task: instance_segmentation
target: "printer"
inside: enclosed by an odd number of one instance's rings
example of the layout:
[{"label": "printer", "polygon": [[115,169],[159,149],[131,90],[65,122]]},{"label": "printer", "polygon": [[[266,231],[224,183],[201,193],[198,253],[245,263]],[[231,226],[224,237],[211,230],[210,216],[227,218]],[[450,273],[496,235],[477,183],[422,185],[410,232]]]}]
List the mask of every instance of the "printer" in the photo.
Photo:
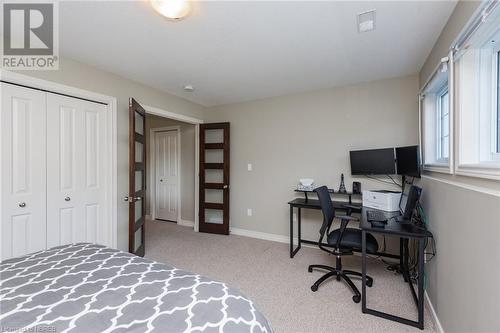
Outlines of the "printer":
[{"label": "printer", "polygon": [[363,206],[390,212],[395,211],[399,211],[399,204],[401,196],[401,192],[390,191],[386,190],[364,190],[362,194],[362,202]]}]

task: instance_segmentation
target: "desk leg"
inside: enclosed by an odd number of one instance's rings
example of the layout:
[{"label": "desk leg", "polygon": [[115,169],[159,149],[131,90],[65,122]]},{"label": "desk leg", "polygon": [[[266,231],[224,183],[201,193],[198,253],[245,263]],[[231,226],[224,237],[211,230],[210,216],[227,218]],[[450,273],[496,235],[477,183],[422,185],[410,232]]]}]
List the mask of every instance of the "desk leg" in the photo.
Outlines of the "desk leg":
[{"label": "desk leg", "polygon": [[424,330],[424,282],[425,274],[424,270],[425,242],[425,238],[419,238],[418,269],[418,328]]},{"label": "desk leg", "polygon": [[362,312],[365,313],[366,311],[366,259],[366,231],[362,230],[362,294]]},{"label": "desk leg", "polygon": [[293,258],[294,254],[293,247],[293,206],[290,206],[290,217],[289,215],[290,223],[290,258]]},{"label": "desk leg", "polygon": [[298,207],[298,216],[297,220],[298,224],[298,244],[297,248],[294,249],[293,241],[294,237],[293,228],[293,206],[290,206],[290,258],[293,258],[298,251],[300,250],[301,246],[301,209],[302,208]]},{"label": "desk leg", "polygon": [[409,278],[409,240],[410,239],[406,238],[404,240],[404,263],[405,271]]},{"label": "desk leg", "polygon": [[298,249],[302,248],[301,247],[301,209],[299,206],[298,211],[298,215],[297,219],[298,223]]},{"label": "desk leg", "polygon": [[405,282],[409,282],[410,281],[409,274],[409,250],[408,246],[409,242],[409,239],[405,238],[400,238],[400,265],[401,273],[403,276]]}]

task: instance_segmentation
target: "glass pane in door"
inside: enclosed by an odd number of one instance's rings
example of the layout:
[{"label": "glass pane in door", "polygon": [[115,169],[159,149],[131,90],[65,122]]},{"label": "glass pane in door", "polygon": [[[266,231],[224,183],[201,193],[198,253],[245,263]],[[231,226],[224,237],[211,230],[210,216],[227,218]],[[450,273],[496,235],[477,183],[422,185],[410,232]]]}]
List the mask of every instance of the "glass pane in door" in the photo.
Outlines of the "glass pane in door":
[{"label": "glass pane in door", "polygon": [[139,191],[142,190],[143,182],[143,175],[142,171],[135,171],[135,191]]},{"label": "glass pane in door", "polygon": [[217,169],[205,169],[205,182],[208,183],[223,183],[223,170]]},{"label": "glass pane in door", "polygon": [[143,162],[143,144],[139,142],[136,141],[135,144],[135,162]]},{"label": "glass pane in door", "polygon": [[208,129],[206,130],[205,131],[205,143],[223,143],[224,141],[224,130],[222,129]]},{"label": "glass pane in door", "polygon": [[206,223],[217,224],[223,224],[223,211],[221,210],[209,209],[205,209],[205,221]]},{"label": "glass pane in door", "polygon": [[224,150],[222,149],[206,149],[205,152],[205,163],[223,163],[224,161]]},{"label": "glass pane in door", "polygon": [[223,190],[217,189],[205,189],[205,202],[210,203],[223,203],[223,194],[224,194]]},{"label": "glass pane in door", "polygon": [[136,222],[141,218],[143,214],[142,213],[142,200],[139,200],[134,202],[135,210],[135,220]]},{"label": "glass pane in door", "polygon": [[135,132],[141,135],[144,135],[144,118],[140,113],[136,112],[135,113]]},{"label": "glass pane in door", "polygon": [[134,241],[134,252],[138,250],[138,249],[141,245],[143,243],[142,238],[142,227],[135,232]]}]

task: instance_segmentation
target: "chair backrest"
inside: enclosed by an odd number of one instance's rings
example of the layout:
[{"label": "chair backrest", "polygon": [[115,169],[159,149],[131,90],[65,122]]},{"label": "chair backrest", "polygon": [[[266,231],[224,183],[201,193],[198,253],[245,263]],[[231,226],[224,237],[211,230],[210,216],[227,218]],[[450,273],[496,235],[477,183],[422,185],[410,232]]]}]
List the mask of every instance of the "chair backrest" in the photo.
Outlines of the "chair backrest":
[{"label": "chair backrest", "polygon": [[326,186],[322,186],[315,189],[314,191],[317,195],[319,200],[323,215],[324,218],[322,226],[320,230],[320,236],[321,234],[320,240],[323,239],[324,234],[330,227],[335,216],[335,212],[333,204],[331,200],[330,194]]}]

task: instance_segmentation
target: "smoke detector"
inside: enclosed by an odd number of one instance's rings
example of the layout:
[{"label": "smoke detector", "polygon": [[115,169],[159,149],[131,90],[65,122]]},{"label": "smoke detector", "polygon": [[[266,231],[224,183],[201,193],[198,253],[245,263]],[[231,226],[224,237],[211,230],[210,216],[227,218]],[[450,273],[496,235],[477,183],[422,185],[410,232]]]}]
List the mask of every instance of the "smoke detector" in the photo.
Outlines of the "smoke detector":
[{"label": "smoke detector", "polygon": [[358,30],[359,33],[367,32],[375,30],[375,26],[376,20],[375,10],[371,10],[369,11],[363,12],[358,14],[357,16]]},{"label": "smoke detector", "polygon": [[187,85],[186,85],[183,87],[184,91],[189,92],[193,92],[194,90],[194,89],[193,85],[189,84]]}]

